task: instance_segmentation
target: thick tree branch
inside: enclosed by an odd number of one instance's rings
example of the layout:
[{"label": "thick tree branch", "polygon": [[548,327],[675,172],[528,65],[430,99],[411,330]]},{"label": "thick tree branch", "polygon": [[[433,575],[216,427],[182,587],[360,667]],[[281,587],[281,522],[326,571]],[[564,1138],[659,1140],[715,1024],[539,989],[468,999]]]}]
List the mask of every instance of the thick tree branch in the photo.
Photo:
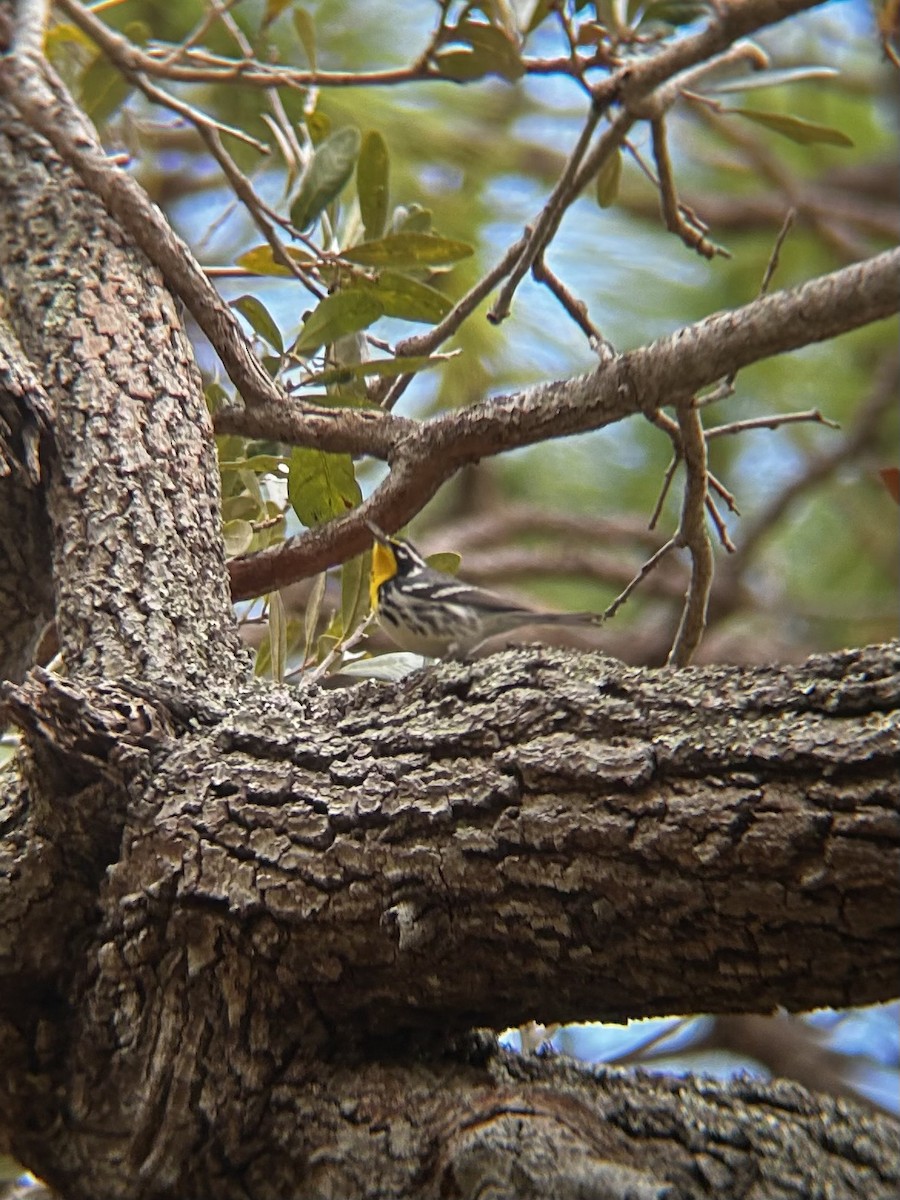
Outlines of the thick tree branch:
[{"label": "thick tree branch", "polygon": [[[0,849],[1,1119],[16,1151],[53,1180],[89,1162],[93,1194],[225,1196],[235,1176],[250,1197],[294,1194],[314,1155],[339,1135],[344,1164],[358,1135],[377,1189],[346,1184],[342,1195],[422,1195],[389,1174],[398,1164],[343,1107],[347,1099],[416,1120],[454,1162],[455,1135],[438,1133],[419,1098],[439,1095],[442,1113],[477,1110],[488,1088],[485,1147],[502,1145],[501,1114],[544,1112],[554,1125],[571,1113],[570,1101],[548,1097],[564,1069],[503,1062],[519,1083],[498,1096],[495,1067],[429,1066],[422,1049],[467,1026],[714,1010],[863,1003],[892,995],[898,970],[898,816],[895,771],[900,739],[900,643],[813,659],[799,668],[641,672],[600,657],[530,650],[432,670],[399,687],[369,686],[342,693],[246,691],[219,704],[144,687],[80,686],[39,674],[7,696],[33,756],[26,789],[7,795]],[[811,1138],[810,1178],[829,1169],[813,1132],[837,1106],[751,1084],[756,1106],[791,1098],[767,1136]],[[577,1123],[590,1144],[603,1130],[602,1094],[619,1076],[587,1073],[572,1081],[585,1106]],[[678,1099],[678,1120],[705,1128],[703,1095],[730,1095],[721,1086],[657,1082]],[[891,1179],[898,1165],[875,1146],[888,1124],[871,1121],[870,1158],[851,1157],[862,1181]],[[639,1082],[626,1101],[638,1126],[655,1108]],[[416,1069],[389,1060],[419,1050]],[[410,1155],[421,1168],[426,1148],[414,1138]],[[235,1168],[249,1156],[259,1168],[249,1178]],[[761,1172],[764,1138],[748,1153]],[[841,1129],[858,1119],[844,1106]]]}]

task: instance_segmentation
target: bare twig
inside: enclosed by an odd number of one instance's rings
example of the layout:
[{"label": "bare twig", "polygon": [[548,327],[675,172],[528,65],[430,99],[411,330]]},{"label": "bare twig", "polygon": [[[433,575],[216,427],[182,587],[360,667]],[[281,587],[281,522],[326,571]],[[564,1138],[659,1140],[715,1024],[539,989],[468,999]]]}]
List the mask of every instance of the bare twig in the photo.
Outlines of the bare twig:
[{"label": "bare twig", "polygon": [[[318,682],[328,671],[338,657],[354,647],[368,631],[375,619],[375,612],[370,612],[351,634],[345,640],[337,642],[314,669],[301,675],[301,682],[303,686],[308,686]],[[297,671],[289,673],[296,676]]]},{"label": "bare twig", "polygon": [[660,116],[651,120],[651,129],[653,152],[658,174],[661,210],[667,229],[677,235],[686,245],[708,259],[717,256],[730,257],[729,252],[707,239],[699,229],[692,227],[682,214],[683,210],[679,204],[675,188],[673,171],[668,149],[664,116]]},{"label": "bare twig", "polygon": [[760,295],[767,294],[772,279],[779,263],[781,251],[785,240],[795,220],[796,211],[793,207],[786,212],[785,217],[774,243],[759,290]]},{"label": "bare twig", "polygon": [[624,604],[639,585],[659,563],[663,558],[679,545],[677,538],[671,538],[644,563],[640,570],[617,597],[603,612],[602,617],[606,621],[613,617]]},{"label": "bare twig", "polygon": [[570,316],[586,335],[594,348],[610,345],[590,319],[586,304],[575,297],[563,283],[545,263],[542,251],[537,257],[532,267],[532,275],[537,281],[545,284]]},{"label": "bare twig", "polygon": [[745,419],[714,427],[705,431],[707,441],[722,436],[736,434],[755,429],[766,429],[773,430],[783,425],[794,423],[808,422],[821,424],[836,430],[840,429],[840,424],[824,417],[818,408],[797,413],[775,414],[765,417]]},{"label": "bare twig", "polygon": [[707,483],[706,445],[699,413],[691,401],[679,404],[676,409],[686,474],[681,520],[676,541],[688,549],[691,557],[691,578],[677,633],[668,660],[670,666],[685,666],[689,664],[701,640],[705,627],[708,602],[713,576],[713,556],[705,519],[706,504],[708,496]]},{"label": "bare twig", "polygon": [[648,530],[654,530],[659,520],[665,501],[670,489],[680,461],[680,452],[675,454],[668,464],[664,475],[662,484],[648,523]]},{"label": "bare twig", "polygon": [[577,194],[575,181],[600,117],[601,110],[596,106],[592,105],[576,143],[550,196],[538,217],[526,228],[523,247],[515,265],[488,314],[488,319],[494,323],[499,323],[509,315],[512,298],[521,281],[549,242],[558,227],[565,210]]},{"label": "bare twig", "polygon": [[[707,495],[705,503],[706,510],[715,529],[720,543],[727,552],[734,553],[736,548],[729,535],[724,521],[711,497]],[[731,511],[738,511],[735,508]]]}]

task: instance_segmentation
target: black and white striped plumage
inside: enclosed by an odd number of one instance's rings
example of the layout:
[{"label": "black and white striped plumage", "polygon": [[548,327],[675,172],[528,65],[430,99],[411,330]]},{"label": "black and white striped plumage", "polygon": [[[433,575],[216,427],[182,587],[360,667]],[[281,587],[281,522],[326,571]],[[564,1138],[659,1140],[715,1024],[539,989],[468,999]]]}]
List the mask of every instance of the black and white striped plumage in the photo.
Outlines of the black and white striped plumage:
[{"label": "black and white striped plumage", "polygon": [[514,604],[491,592],[469,585],[431,567],[409,542],[384,535],[377,527],[370,525],[376,540],[373,552],[370,594],[379,622],[395,643],[403,649],[429,657],[465,657],[490,637],[527,625],[600,623],[600,616],[589,613],[560,614],[533,611]]}]

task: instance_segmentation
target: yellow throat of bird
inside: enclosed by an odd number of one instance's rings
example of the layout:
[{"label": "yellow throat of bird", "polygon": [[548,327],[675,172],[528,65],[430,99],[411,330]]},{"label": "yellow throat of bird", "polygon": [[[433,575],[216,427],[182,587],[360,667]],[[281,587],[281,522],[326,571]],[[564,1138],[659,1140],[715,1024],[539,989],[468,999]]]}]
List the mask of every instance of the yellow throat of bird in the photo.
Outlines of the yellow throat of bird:
[{"label": "yellow throat of bird", "polygon": [[370,601],[373,610],[377,608],[379,590],[382,584],[396,574],[397,567],[395,555],[389,544],[385,545],[377,541],[373,545],[371,565],[370,586]]}]

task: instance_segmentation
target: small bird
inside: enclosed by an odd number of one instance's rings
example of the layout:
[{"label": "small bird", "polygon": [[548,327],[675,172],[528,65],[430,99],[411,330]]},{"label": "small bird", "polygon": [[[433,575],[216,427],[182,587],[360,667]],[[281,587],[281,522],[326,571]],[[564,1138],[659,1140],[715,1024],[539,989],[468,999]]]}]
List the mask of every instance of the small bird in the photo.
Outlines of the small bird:
[{"label": "small bird", "polygon": [[432,658],[464,658],[491,637],[527,625],[546,625],[601,624],[603,617],[593,613],[553,613],[533,611],[513,603],[493,593],[465,583],[431,567],[408,541],[387,535],[373,523],[366,521],[374,537],[370,583],[371,603],[381,625],[396,644],[405,650]]}]

